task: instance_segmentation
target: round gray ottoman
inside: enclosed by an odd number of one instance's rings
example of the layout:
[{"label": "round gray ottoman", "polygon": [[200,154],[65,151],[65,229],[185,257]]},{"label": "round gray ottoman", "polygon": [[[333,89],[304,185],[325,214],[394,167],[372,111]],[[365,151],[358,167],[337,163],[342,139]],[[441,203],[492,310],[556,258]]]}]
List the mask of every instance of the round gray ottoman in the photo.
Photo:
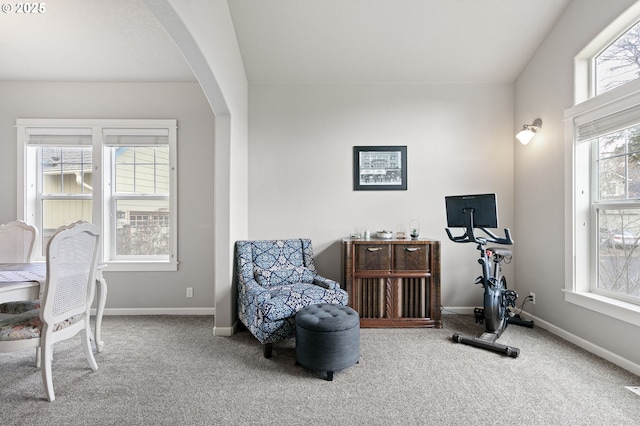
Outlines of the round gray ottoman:
[{"label": "round gray ottoman", "polygon": [[347,368],[358,362],[360,355],[360,321],[358,313],[350,307],[334,304],[318,304],[308,306],[298,311],[295,318],[296,328],[296,363],[315,371],[327,371],[326,380],[331,381],[333,377],[333,372]]}]

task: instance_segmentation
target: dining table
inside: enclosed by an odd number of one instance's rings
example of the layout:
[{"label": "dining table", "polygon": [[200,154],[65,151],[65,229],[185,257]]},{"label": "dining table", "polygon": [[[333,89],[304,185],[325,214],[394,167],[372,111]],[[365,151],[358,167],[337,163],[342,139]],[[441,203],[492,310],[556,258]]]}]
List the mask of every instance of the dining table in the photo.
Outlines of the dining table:
[{"label": "dining table", "polygon": [[[30,263],[0,263],[0,303],[19,301],[34,300],[41,298],[46,284],[46,262],[34,262]],[[107,284],[102,272],[107,264],[99,264],[96,273],[96,299],[97,301],[94,338],[97,352],[102,352],[105,343],[101,340],[101,325],[106,303],[107,291]]]}]

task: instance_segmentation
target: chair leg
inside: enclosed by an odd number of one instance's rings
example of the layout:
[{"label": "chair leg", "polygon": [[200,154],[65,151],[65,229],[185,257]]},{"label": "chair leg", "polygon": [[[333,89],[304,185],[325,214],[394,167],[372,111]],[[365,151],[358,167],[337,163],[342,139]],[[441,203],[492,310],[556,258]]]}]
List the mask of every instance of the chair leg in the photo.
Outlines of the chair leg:
[{"label": "chair leg", "polygon": [[49,402],[53,401],[55,397],[52,380],[52,355],[53,349],[52,345],[46,344],[42,344],[40,350],[41,348],[41,360],[42,364],[41,368],[42,378],[45,388],[46,396]]},{"label": "chair leg", "polygon": [[271,358],[272,356],[272,343],[267,343],[265,344],[264,345],[263,351],[265,359],[266,358]]},{"label": "chair leg", "polygon": [[105,343],[101,340],[101,324],[105,306],[107,294],[107,285],[106,281],[103,276],[101,268],[99,269],[97,275],[96,297],[98,301],[97,310],[95,320],[95,343],[97,352],[102,352]]},{"label": "chair leg", "polygon": [[90,367],[95,372],[98,368],[91,346],[91,328],[85,328],[81,333],[81,337],[83,349],[88,362]]},{"label": "chair leg", "polygon": [[39,347],[37,348],[36,349],[36,368],[40,368],[41,366],[41,348]]}]

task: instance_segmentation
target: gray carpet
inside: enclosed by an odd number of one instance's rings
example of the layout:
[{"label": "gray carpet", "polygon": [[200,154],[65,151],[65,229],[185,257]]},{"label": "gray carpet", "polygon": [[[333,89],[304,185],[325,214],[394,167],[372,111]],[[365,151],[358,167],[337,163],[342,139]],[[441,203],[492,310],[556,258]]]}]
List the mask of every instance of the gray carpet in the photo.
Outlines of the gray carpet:
[{"label": "gray carpet", "polygon": [[483,329],[468,316],[444,315],[444,329],[361,329],[361,360],[357,365],[336,373],[332,382],[325,381],[322,375],[295,365],[295,348],[293,340],[275,344],[272,359],[263,359],[261,346],[246,330],[230,337],[212,337],[212,317],[154,316],[105,316],[103,328],[105,351],[95,356],[100,370],[92,373],[81,353],[79,337],[56,345],[53,369],[56,400],[50,403],[45,400],[40,373],[34,366],[32,350],[0,355],[0,421],[5,425],[264,425],[272,424],[287,425],[441,425],[523,424],[528,425],[636,425],[640,420],[640,397],[623,386],[640,386],[640,378],[569,343],[540,328],[508,327],[499,342],[521,348],[520,356],[516,359],[451,342],[453,332],[475,335]]}]

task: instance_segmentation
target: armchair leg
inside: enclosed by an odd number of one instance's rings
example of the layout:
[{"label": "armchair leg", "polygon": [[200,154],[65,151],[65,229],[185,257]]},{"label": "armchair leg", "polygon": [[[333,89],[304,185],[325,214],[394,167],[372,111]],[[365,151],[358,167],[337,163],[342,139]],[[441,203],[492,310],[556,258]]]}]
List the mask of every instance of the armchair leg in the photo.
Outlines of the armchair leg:
[{"label": "armchair leg", "polygon": [[264,357],[267,358],[271,358],[272,356],[272,343],[265,343],[263,349]]}]

